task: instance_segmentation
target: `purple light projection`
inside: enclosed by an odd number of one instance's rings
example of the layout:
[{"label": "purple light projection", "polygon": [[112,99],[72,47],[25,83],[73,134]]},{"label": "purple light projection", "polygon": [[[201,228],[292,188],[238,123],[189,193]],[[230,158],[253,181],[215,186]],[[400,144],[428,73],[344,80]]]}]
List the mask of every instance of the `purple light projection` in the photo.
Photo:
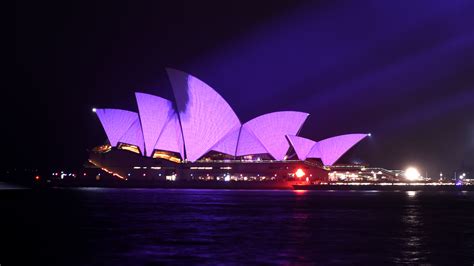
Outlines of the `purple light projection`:
[{"label": "purple light projection", "polygon": [[144,155],[144,142],[142,130],[140,123],[140,121],[137,116],[137,118],[130,127],[124,135],[120,138],[119,142],[137,146],[140,150],[141,154]]},{"label": "purple light projection", "polygon": [[314,141],[309,139],[297,136],[287,135],[289,141],[295,150],[299,159],[304,160],[307,158],[321,158],[322,162],[326,165],[332,165],[346,152],[361,140],[367,136],[367,134],[347,134],[326,139],[319,142]]},{"label": "purple light projection", "polygon": [[181,130],[178,119],[177,114],[173,114],[167,122],[160,136],[159,137],[154,149],[175,152],[181,153],[182,158],[184,158],[184,152],[182,144],[182,139]]},{"label": "purple light projection", "polygon": [[[322,162],[326,165],[332,165],[346,152],[361,140],[367,136],[367,134],[348,134],[346,135],[342,135],[322,140],[318,142],[315,146],[317,146],[319,150],[321,157]],[[308,159],[310,156],[308,154]]]},{"label": "purple light projection", "polygon": [[121,138],[138,118],[138,114],[134,112],[118,109],[96,109],[95,113],[96,113],[105,131],[111,146],[115,147]]},{"label": "purple light projection", "polygon": [[197,160],[211,149],[214,145],[231,131],[240,125],[240,121],[228,103],[214,90],[208,85],[197,78],[184,72],[172,69],[167,69],[168,73],[176,100],[186,149],[186,159],[192,162]]},{"label": "purple light projection", "polygon": [[288,135],[296,135],[302,126],[309,114],[307,113],[292,111],[283,111],[279,112],[275,112],[262,115],[251,120],[243,125],[254,134],[273,158],[277,160],[283,160],[289,148],[289,144],[285,136]]},{"label": "purple light projection", "polygon": [[300,160],[305,160],[308,154],[316,143],[316,142],[310,139],[305,138],[293,135],[287,135],[288,140],[291,144]]},{"label": "purple light projection", "polygon": [[212,150],[223,153],[235,156],[237,144],[241,127],[239,124],[239,126],[230,131],[227,135],[220,140],[212,149]]},{"label": "purple light projection", "polygon": [[312,148],[311,149],[306,156],[306,158],[320,158],[322,157],[321,152],[320,152],[318,143],[316,142]]},{"label": "purple light projection", "polygon": [[154,149],[156,143],[166,123],[170,118],[173,115],[172,102],[163,98],[156,96],[148,94],[135,92],[143,133],[144,138],[146,155],[148,156],[152,156]]},{"label": "purple light projection", "polygon": [[[136,92],[139,114],[129,111],[114,109],[98,109],[96,112],[104,128],[112,146],[116,146],[119,141],[125,143],[138,146],[143,155],[145,150],[147,156],[152,156],[155,149],[181,153],[182,157],[192,162],[197,160],[209,151],[213,150],[231,155],[239,156],[259,154],[270,154],[275,160],[283,160],[289,148],[289,142],[293,146],[300,160],[308,158],[320,158],[325,165],[332,165],[349,149],[368,135],[365,134],[349,134],[330,138],[317,142],[302,137],[296,136],[309,114],[295,111],[284,111],[265,114],[253,119],[242,125],[231,108],[219,94],[199,79],[180,71],[168,69],[178,105],[179,115],[174,111],[172,102],[157,96]],[[186,158],[184,152],[184,145],[186,149]]]},{"label": "purple light projection", "polygon": [[256,154],[261,154],[268,153],[268,152],[264,146],[254,134],[249,130],[247,128],[244,124],[241,129],[237,148],[236,155],[236,156],[240,156]]}]

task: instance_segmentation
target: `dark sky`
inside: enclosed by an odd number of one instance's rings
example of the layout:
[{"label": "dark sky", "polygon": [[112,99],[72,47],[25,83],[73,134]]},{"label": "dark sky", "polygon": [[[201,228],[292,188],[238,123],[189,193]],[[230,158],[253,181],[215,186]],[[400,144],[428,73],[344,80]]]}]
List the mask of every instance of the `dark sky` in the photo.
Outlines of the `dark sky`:
[{"label": "dark sky", "polygon": [[3,99],[4,129],[4,149],[11,155],[4,163],[5,167],[21,166],[38,167],[78,167],[87,159],[86,149],[103,143],[106,137],[96,117],[91,111],[92,107],[137,110],[133,92],[142,91],[173,99],[165,70],[168,66],[192,73],[215,88],[231,105],[243,123],[263,113],[285,110],[305,111],[311,114],[300,135],[316,140],[347,133],[372,132],[373,138],[364,140],[343,157],[343,161],[358,161],[387,168],[404,168],[411,164],[432,172],[474,168],[474,1],[373,1],[198,1],[102,2],[72,1],[50,2],[17,2],[15,10],[15,60],[13,80],[4,90],[8,94]]}]

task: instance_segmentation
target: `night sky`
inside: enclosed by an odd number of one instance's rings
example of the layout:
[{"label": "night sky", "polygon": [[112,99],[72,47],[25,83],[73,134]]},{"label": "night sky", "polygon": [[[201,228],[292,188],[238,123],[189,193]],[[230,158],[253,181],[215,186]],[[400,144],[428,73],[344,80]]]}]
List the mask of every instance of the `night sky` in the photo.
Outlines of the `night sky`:
[{"label": "night sky", "polygon": [[13,81],[1,90],[7,93],[3,98],[3,153],[9,155],[1,165],[5,167],[79,167],[87,160],[87,149],[103,143],[106,137],[98,120],[91,111],[92,107],[137,110],[133,92],[140,91],[174,99],[164,67],[173,67],[193,74],[212,86],[230,103],[242,122],[268,112],[288,110],[303,111],[311,114],[299,135],[316,140],[347,133],[372,133],[372,137],[363,141],[342,158],[342,162],[364,162],[374,166],[402,169],[410,165],[435,173],[474,168],[474,1],[373,1],[191,1],[109,2],[17,2],[15,10],[15,59]]}]

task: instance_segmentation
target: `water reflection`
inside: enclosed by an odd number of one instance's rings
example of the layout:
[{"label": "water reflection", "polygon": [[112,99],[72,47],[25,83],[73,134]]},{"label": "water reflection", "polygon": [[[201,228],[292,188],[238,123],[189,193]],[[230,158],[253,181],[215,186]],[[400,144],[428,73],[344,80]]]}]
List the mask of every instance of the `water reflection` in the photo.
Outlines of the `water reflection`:
[{"label": "water reflection", "polygon": [[[29,190],[3,192],[2,196],[14,195],[22,201],[1,200],[3,219],[11,217],[12,225],[25,218],[30,226],[20,228],[41,228],[45,233],[30,232],[22,242],[34,241],[36,255],[55,257],[66,265],[77,264],[75,259],[84,261],[84,265],[204,264],[209,265],[236,264],[252,265],[259,264],[306,264],[384,265],[396,263],[411,264],[429,263],[452,264],[454,256],[458,265],[474,262],[474,239],[465,236],[473,235],[474,193],[431,193],[381,192],[376,193],[337,191],[330,192],[308,191],[248,191],[139,189],[135,190],[117,189],[100,189],[56,190],[52,189],[45,192]],[[69,248],[70,242],[75,243],[74,249]],[[14,235],[23,235],[13,230]]]},{"label": "water reflection", "polygon": [[402,238],[403,244],[401,250],[401,256],[395,261],[401,263],[413,263],[411,264],[427,263],[427,256],[430,252],[426,248],[425,241],[426,237],[426,233],[424,229],[422,207],[420,204],[416,191],[407,191],[408,198],[408,202],[405,207],[403,215],[400,217],[403,225]]},{"label": "water reflection", "polygon": [[306,190],[293,190],[295,194],[300,195],[306,194],[308,191]]}]

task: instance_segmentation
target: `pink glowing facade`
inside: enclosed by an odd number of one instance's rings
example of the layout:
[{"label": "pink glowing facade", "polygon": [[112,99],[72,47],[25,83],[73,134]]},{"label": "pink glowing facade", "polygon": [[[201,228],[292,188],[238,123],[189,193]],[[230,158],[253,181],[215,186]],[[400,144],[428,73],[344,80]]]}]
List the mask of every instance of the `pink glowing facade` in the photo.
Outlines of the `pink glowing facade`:
[{"label": "pink glowing facade", "polygon": [[135,93],[139,113],[116,109],[97,109],[96,113],[104,129],[111,146],[115,147],[120,143],[136,146],[144,156],[152,157],[156,150],[176,153],[184,160],[191,162],[197,161],[211,151],[237,157],[249,155],[266,154],[276,160],[286,160],[291,144],[299,160],[305,160],[309,158],[318,158],[326,165],[332,165],[349,149],[366,136],[366,134],[351,134],[334,137],[317,142],[303,137],[297,136],[309,114],[301,112],[291,111],[274,112],[262,115],[242,124],[230,106],[217,92],[204,82],[187,73],[172,69],[167,69],[175,97],[175,103],[157,96],[143,93]]}]

